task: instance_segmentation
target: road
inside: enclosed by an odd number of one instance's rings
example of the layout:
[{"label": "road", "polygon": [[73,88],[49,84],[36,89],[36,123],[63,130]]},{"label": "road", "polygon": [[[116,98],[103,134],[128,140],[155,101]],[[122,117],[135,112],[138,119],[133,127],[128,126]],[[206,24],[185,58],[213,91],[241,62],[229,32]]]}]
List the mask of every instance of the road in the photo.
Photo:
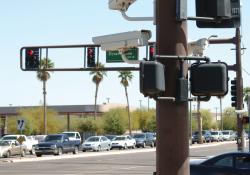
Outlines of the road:
[{"label": "road", "polygon": [[[151,175],[155,170],[155,148],[149,148],[147,149],[140,149],[120,151],[118,150],[107,152],[91,152],[83,153],[76,155],[50,156],[45,156],[41,158],[31,157],[32,156],[19,160],[21,159],[16,158],[11,160],[15,160],[14,163],[10,163],[0,162],[0,175],[56,175],[58,174],[63,175],[102,175],[137,175]],[[205,156],[214,155],[225,152],[235,151],[237,146],[235,142],[231,143],[209,144],[210,146],[196,144],[191,146],[190,151],[190,157]],[[50,160],[55,158],[57,160]]]}]

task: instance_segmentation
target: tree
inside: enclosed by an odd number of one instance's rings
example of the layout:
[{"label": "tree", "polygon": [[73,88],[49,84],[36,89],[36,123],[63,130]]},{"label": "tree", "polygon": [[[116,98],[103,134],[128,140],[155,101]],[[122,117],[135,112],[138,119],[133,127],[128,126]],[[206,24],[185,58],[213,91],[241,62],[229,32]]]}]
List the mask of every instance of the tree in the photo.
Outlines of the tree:
[{"label": "tree", "polygon": [[122,109],[118,109],[120,108],[111,110],[105,114],[104,113],[103,120],[103,128],[105,132],[105,133],[112,134],[116,134],[120,135],[125,133],[126,129],[125,124],[126,126],[125,111]]},{"label": "tree", "polygon": [[[8,125],[8,132],[11,133],[20,133],[17,129],[16,124],[18,119],[24,119],[25,123],[25,127],[23,131],[23,134],[30,135],[43,134],[44,130],[43,121],[43,107],[33,107],[31,108],[23,108],[18,110],[18,116],[14,116],[9,118]],[[58,133],[62,132],[64,128],[65,122],[61,117],[57,117],[58,113],[52,109],[48,109],[47,112],[48,119],[47,124],[47,132],[50,133]]]},{"label": "tree", "polygon": [[98,70],[98,68],[103,68],[104,66],[103,64],[99,63],[98,63],[96,67],[97,69],[97,70],[92,71],[91,70],[90,75],[93,75],[92,80],[95,84],[96,85],[95,94],[95,103],[94,107],[95,105],[94,112],[94,119],[96,119],[97,105],[97,98],[99,86],[104,77],[105,75],[106,77],[106,71],[102,71]]},{"label": "tree", "polygon": [[236,115],[235,110],[233,107],[229,107],[229,108],[224,109],[223,114],[223,125],[225,130],[237,130],[237,119]]},{"label": "tree", "polygon": [[120,73],[118,77],[121,79],[120,83],[124,86],[126,99],[127,101],[127,108],[128,116],[129,128],[129,132],[131,136],[131,119],[129,106],[129,102],[127,88],[129,85],[129,81],[131,81],[133,77],[133,75],[131,71],[119,71],[119,73]]},{"label": "tree", "polygon": [[245,87],[244,89],[243,87],[243,92],[244,102],[246,102],[247,104],[248,97],[250,94],[250,87]]},{"label": "tree", "polygon": [[40,69],[37,72],[37,76],[38,80],[42,81],[43,83],[43,99],[44,115],[44,134],[47,134],[47,125],[46,108],[46,84],[47,80],[49,80],[51,76],[50,77],[50,73],[47,71],[45,71],[45,69],[54,68],[54,63],[48,58],[43,58],[40,62],[40,66],[39,64]]},{"label": "tree", "polygon": [[211,129],[213,125],[213,121],[211,112],[208,110],[203,109],[202,111],[201,109],[202,124],[202,128],[205,130],[209,130]]}]

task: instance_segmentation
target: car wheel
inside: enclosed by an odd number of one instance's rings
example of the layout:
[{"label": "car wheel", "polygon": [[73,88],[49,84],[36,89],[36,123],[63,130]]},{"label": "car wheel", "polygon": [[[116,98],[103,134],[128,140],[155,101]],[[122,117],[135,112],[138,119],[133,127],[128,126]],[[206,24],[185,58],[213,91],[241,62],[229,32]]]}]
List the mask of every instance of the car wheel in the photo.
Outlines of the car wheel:
[{"label": "car wheel", "polygon": [[43,155],[41,154],[36,154],[37,157],[41,157]]},{"label": "car wheel", "polygon": [[100,152],[101,150],[101,146],[99,144],[97,151]]},{"label": "car wheel", "polygon": [[152,149],[154,147],[154,143],[152,141],[151,145]]},{"label": "car wheel", "polygon": [[9,150],[4,157],[7,158],[9,158],[11,154]]},{"label": "car wheel", "polygon": [[25,150],[22,150],[21,153],[21,157],[25,157]]},{"label": "car wheel", "polygon": [[73,154],[78,154],[79,150],[77,146],[75,146],[74,149]]},{"label": "car wheel", "polygon": [[84,152],[86,152],[86,150],[81,150]]},{"label": "car wheel", "polygon": [[59,147],[57,150],[57,154],[55,155],[62,155],[63,151],[62,148]]},{"label": "car wheel", "polygon": [[110,151],[111,147],[109,144],[106,150],[109,151]]},{"label": "car wheel", "polygon": [[31,151],[29,151],[30,155],[34,155],[35,153],[35,148],[33,146]]}]

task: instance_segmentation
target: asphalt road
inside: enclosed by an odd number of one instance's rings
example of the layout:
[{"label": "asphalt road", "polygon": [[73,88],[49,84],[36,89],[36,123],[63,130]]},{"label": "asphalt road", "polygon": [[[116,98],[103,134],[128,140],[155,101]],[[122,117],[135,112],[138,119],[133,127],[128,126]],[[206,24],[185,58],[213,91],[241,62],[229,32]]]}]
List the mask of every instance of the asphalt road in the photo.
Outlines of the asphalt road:
[{"label": "asphalt road", "polygon": [[[68,154],[70,155],[56,156],[45,156],[41,158],[37,158],[33,156],[29,156],[20,160],[19,158],[12,158],[13,163],[5,162],[1,162],[0,158],[0,175],[68,175],[127,175],[151,175],[155,170],[155,148],[150,148],[148,149],[140,149],[120,151],[119,150],[107,152],[91,152],[83,153],[76,155]],[[235,142],[232,143],[224,143],[204,145],[192,145],[190,149],[190,157],[193,158],[202,156],[206,156],[215,155],[226,152],[234,151],[238,148]]]}]

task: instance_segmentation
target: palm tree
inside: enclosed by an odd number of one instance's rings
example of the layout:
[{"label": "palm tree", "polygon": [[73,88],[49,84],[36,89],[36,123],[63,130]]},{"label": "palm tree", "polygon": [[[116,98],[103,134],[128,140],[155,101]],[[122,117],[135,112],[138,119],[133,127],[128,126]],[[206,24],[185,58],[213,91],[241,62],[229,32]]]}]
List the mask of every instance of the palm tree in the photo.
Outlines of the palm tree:
[{"label": "palm tree", "polygon": [[44,70],[45,69],[54,68],[54,63],[48,58],[43,58],[40,62],[40,68],[37,72],[37,76],[38,80],[42,81],[43,83],[43,100],[44,104],[43,102],[44,114],[44,134],[47,135],[47,125],[46,108],[46,84],[47,80],[51,77],[49,72]]},{"label": "palm tree", "polygon": [[104,65],[102,63],[98,63],[96,66],[97,70],[92,71],[91,70],[90,75],[93,75],[92,80],[95,84],[96,85],[95,96],[95,103],[94,116],[94,120],[96,119],[97,105],[97,98],[99,86],[104,77],[105,75],[106,77],[106,71],[101,71],[97,69],[100,68],[104,68]]},{"label": "palm tree", "polygon": [[129,105],[129,101],[128,97],[127,88],[129,85],[129,81],[131,81],[133,77],[133,75],[131,71],[119,71],[120,74],[119,74],[118,78],[122,78],[121,79],[120,83],[124,86],[125,90],[125,94],[127,102],[128,119],[129,121],[129,132],[131,136],[131,119]]}]

